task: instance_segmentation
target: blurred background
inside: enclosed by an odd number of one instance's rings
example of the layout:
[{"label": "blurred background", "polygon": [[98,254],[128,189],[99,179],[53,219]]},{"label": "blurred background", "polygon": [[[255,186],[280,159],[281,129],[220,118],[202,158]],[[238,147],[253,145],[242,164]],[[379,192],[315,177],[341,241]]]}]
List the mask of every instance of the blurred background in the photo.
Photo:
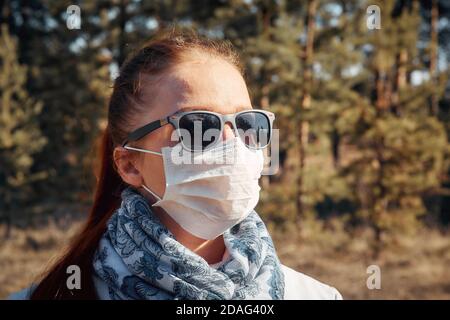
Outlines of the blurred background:
[{"label": "blurred background", "polygon": [[[450,166],[450,89],[448,62],[450,58],[450,0],[389,0],[379,1],[310,0],[298,1],[276,0],[156,0],[152,1],[122,0],[99,1],[7,0],[0,3],[0,298],[29,285],[43,270],[75,232],[89,211],[95,185],[96,143],[106,124],[107,105],[112,83],[127,54],[138,48],[163,28],[173,26],[191,28],[208,37],[229,40],[236,46],[246,66],[246,79],[254,106],[276,112],[276,125],[280,130],[280,170],[276,175],[264,177],[261,182],[263,189],[257,210],[268,224],[281,260],[286,265],[336,287],[348,299],[450,299]],[[381,289],[370,290],[366,285],[369,265],[378,265],[381,271]]]}]

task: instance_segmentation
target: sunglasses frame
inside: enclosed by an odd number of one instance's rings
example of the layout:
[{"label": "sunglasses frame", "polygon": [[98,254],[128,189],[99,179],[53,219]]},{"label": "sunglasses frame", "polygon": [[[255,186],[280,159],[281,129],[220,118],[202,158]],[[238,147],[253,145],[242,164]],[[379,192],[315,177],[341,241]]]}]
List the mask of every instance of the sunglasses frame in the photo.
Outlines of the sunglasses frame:
[{"label": "sunglasses frame", "polygon": [[[270,142],[272,137],[273,127],[273,123],[275,119],[274,113],[265,110],[255,109],[248,110],[244,110],[233,114],[226,114],[226,115],[210,111],[196,110],[191,111],[179,112],[164,118],[154,121],[135,130],[128,134],[127,138],[122,145],[124,147],[130,142],[139,140],[148,134],[161,127],[168,124],[171,124],[180,136],[179,131],[180,130],[179,123],[181,118],[186,115],[193,114],[210,114],[220,118],[220,134],[222,134],[224,129],[225,123],[230,123],[232,124],[235,135],[240,137],[238,129],[235,120],[237,116],[247,113],[258,113],[263,115],[268,119],[269,125],[269,137],[267,143],[263,146],[255,148],[248,146],[247,147],[251,149],[264,149]],[[205,148],[201,150],[192,149],[184,144],[182,139],[180,139],[184,149],[191,152],[196,152],[209,149],[221,140],[217,139]]]}]

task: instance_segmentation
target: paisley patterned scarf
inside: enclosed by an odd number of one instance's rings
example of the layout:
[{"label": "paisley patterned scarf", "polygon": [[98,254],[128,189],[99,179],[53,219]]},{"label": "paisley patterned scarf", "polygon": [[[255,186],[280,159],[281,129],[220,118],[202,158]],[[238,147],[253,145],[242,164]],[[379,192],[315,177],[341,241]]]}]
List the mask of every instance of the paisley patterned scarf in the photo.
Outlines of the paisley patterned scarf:
[{"label": "paisley patterned scarf", "polygon": [[264,224],[256,212],[252,212],[247,218],[224,233],[224,241],[230,256],[218,269],[212,267],[201,257],[178,242],[167,228],[153,215],[147,200],[135,190],[129,187],[123,191],[121,207],[113,214],[107,225],[107,229],[100,242],[93,260],[94,277],[97,293],[100,299],[184,299],[188,300],[205,299],[284,299],[284,276],[270,236]]}]

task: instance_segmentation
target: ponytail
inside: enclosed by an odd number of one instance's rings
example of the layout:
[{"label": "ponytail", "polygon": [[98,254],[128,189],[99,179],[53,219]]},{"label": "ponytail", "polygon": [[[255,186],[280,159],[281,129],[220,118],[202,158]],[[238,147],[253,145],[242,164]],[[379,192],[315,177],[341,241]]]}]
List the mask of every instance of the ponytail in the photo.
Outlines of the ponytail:
[{"label": "ponytail", "polygon": [[[50,270],[46,274],[31,295],[31,300],[50,299],[97,299],[94,284],[93,286],[92,275],[93,270],[92,263],[94,254],[100,240],[106,229],[106,224],[112,214],[120,206],[120,194],[125,185],[116,171],[113,164],[113,153],[114,147],[109,128],[104,131],[101,141],[99,159],[101,160],[97,177],[97,182],[94,202],[88,218],[80,233],[73,239],[68,249]],[[71,290],[67,287],[66,283],[68,275],[67,268],[71,265],[78,265],[81,271],[81,289],[75,289]]]}]

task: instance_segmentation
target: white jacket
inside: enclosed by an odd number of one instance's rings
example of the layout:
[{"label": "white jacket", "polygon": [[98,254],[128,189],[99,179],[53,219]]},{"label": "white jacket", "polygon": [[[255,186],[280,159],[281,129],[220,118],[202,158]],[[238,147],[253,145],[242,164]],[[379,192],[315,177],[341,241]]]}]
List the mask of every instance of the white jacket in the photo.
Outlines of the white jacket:
[{"label": "white jacket", "polygon": [[[282,265],[282,269],[285,277],[285,289],[284,296],[285,300],[342,300],[341,294],[334,288],[324,284],[308,276],[294,270],[286,266]],[[10,300],[28,300],[31,292],[30,287],[23,290],[15,293],[14,293],[7,298]]]},{"label": "white jacket", "polygon": [[282,268],[285,278],[285,284],[284,299],[287,300],[341,300],[343,299],[340,293],[334,288],[320,282],[306,275],[296,271],[282,264]]}]

